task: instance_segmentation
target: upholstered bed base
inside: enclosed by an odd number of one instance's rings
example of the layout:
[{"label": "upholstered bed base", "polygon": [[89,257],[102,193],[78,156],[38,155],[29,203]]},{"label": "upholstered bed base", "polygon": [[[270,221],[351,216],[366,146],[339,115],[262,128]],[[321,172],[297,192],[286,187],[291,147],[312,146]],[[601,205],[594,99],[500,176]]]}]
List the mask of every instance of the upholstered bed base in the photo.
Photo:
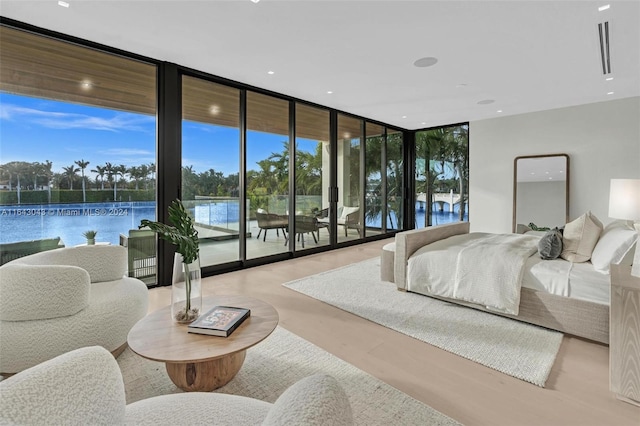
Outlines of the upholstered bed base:
[{"label": "upholstered bed base", "polygon": [[[444,298],[440,299],[481,310],[552,329],[605,344],[609,344],[609,306],[591,302],[568,298],[526,288],[522,288],[519,315],[516,316],[489,311],[482,306]],[[469,232],[469,222],[460,222],[398,233],[395,238],[396,242],[394,264],[394,280],[399,291],[407,291],[406,279],[408,259],[416,250],[425,245],[452,236]]]}]

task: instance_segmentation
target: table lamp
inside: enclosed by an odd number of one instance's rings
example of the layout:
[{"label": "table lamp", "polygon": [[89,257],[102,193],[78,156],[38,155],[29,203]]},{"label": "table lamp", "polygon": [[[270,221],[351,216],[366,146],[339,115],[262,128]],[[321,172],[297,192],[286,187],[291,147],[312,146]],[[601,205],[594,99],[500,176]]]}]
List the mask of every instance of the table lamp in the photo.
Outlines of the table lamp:
[{"label": "table lamp", "polygon": [[[630,221],[630,225],[640,232],[640,179],[611,179],[610,188],[609,213],[609,217],[619,219]],[[640,278],[640,249],[637,241],[634,257],[631,274]]]}]

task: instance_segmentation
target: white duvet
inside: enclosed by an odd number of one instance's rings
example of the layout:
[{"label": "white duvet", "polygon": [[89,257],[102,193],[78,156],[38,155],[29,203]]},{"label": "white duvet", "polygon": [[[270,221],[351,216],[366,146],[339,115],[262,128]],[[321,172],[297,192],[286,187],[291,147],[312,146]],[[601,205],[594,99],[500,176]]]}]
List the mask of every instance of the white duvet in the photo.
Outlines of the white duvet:
[{"label": "white duvet", "polygon": [[492,310],[518,315],[520,301],[520,292],[525,264],[532,254],[536,253],[539,237],[516,234],[501,234],[471,233],[451,237],[428,245],[418,250],[408,261],[407,290],[480,304]]}]

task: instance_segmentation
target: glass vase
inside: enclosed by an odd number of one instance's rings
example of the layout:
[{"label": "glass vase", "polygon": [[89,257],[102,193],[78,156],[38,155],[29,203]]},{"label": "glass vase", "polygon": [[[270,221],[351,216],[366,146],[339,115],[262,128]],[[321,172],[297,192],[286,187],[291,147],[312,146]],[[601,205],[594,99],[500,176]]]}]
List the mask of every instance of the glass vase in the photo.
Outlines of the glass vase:
[{"label": "glass vase", "polygon": [[177,322],[187,324],[193,322],[201,314],[202,302],[201,269],[199,259],[189,264],[184,263],[181,254],[175,253],[172,281],[171,304],[171,311],[172,319]]}]

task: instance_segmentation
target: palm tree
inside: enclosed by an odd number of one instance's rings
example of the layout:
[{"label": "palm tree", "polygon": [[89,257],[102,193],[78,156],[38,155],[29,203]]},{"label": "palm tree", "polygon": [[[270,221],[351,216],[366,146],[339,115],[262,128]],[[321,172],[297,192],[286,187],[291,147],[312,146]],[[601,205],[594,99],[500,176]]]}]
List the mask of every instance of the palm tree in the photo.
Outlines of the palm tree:
[{"label": "palm tree", "polygon": [[33,162],[35,163],[31,163],[29,169],[28,168],[29,173],[33,179],[33,190],[37,190],[37,180],[41,173],[42,168],[42,164],[38,162]]},{"label": "palm tree", "polygon": [[[118,165],[120,166],[116,166],[112,167],[113,175],[115,176],[115,180],[113,188],[114,192],[114,201],[117,201],[117,190],[118,176],[123,177],[126,172],[127,168],[123,165]],[[109,164],[111,163],[106,163]]]},{"label": "palm tree", "polygon": [[75,161],[75,164],[78,165],[81,171],[82,181],[83,201],[83,203],[86,203],[86,197],[85,180],[85,176],[84,171],[89,164],[90,163],[89,161],[85,161],[82,159],[78,161]]},{"label": "palm tree", "polygon": [[[271,194],[276,192],[277,188],[277,178],[274,174],[273,167],[273,162],[267,159],[263,159],[255,163],[259,166],[260,170],[256,171],[252,170],[252,174],[247,173],[248,191],[255,192],[259,188],[264,188],[265,194]],[[257,192],[263,191],[261,190]]]},{"label": "palm tree", "polygon": [[107,177],[107,181],[112,185],[114,173],[114,168],[115,166],[109,162],[106,162],[105,165],[105,172]]},{"label": "palm tree", "polygon": [[290,160],[289,144],[287,141],[283,141],[283,151],[280,153],[272,153],[267,159],[273,167],[273,172],[275,173],[276,185],[274,189],[280,193],[288,193],[289,158]]},{"label": "palm tree", "polygon": [[148,177],[150,173],[150,169],[148,165],[144,164],[140,166],[139,165],[140,176],[142,179],[145,185],[145,189],[148,189]]},{"label": "palm tree", "polygon": [[459,205],[459,220],[463,222],[466,211],[466,206],[465,204],[468,199],[469,160],[468,155],[468,125],[462,125],[454,130],[454,141],[452,144],[451,155],[453,166],[457,175],[459,183],[460,204]]},{"label": "palm tree", "polygon": [[432,200],[435,186],[438,176],[444,175],[447,158],[446,154],[447,150],[448,129],[443,127],[416,133],[416,156],[425,160],[424,172],[424,181],[422,191],[426,194],[425,219],[424,227],[432,225]]},{"label": "palm tree", "polygon": [[45,162],[42,166],[42,172],[44,177],[45,177],[47,184],[48,199],[48,203],[51,203],[51,190],[53,174],[52,167],[53,163],[49,160],[45,160]]},{"label": "palm tree", "polygon": [[[321,147],[322,143],[318,142],[319,151],[317,148],[315,154],[305,151],[296,151],[296,173],[295,177],[296,183],[296,192],[300,195],[321,195],[322,187],[322,181],[321,174],[322,168]],[[318,159],[318,154],[320,155],[319,160]]]},{"label": "palm tree", "polygon": [[4,170],[9,176],[9,190],[12,191],[12,179],[14,175],[17,179],[17,183],[16,187],[17,195],[17,201],[19,205],[21,202],[21,184],[20,180],[21,176],[27,172],[29,164],[25,162],[18,161],[14,161],[8,163],[4,165]]},{"label": "palm tree", "polygon": [[99,177],[100,178],[101,190],[104,190],[104,179],[106,172],[106,168],[101,166],[96,166],[96,168],[91,170],[91,172],[98,174],[97,175],[96,181]]},{"label": "palm tree", "polygon": [[15,166],[11,163],[6,163],[6,164],[2,166],[2,173],[8,175],[9,177],[8,181],[9,185],[9,191],[13,190],[12,189],[12,181],[13,175],[15,171]]},{"label": "palm tree", "polygon": [[75,168],[75,164],[67,167],[63,167],[63,175],[68,178],[69,184],[69,189],[73,191],[73,181],[74,179],[77,175],[77,173],[80,169],[76,167]]},{"label": "palm tree", "polygon": [[127,171],[127,174],[134,180],[135,184],[135,190],[139,190],[139,184],[140,180],[145,178],[148,173],[148,168],[146,172],[145,169],[146,165],[141,165],[143,166],[134,166],[130,167]]},{"label": "palm tree", "polygon": [[151,175],[151,179],[154,183],[155,181],[156,167],[155,163],[151,162],[153,163],[149,163],[148,167],[149,173]]}]

